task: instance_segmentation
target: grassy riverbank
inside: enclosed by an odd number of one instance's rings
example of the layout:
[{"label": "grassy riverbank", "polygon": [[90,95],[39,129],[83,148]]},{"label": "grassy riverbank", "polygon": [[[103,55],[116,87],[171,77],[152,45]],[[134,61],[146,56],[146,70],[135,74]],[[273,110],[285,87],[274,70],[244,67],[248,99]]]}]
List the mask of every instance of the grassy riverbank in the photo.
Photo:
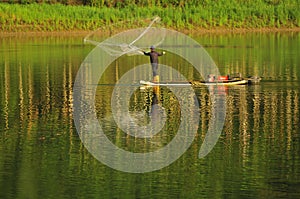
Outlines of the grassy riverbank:
[{"label": "grassy riverbank", "polygon": [[92,30],[104,26],[116,23],[123,20],[134,19],[127,23],[125,28],[132,28],[136,26],[135,22],[145,18],[150,18],[154,16],[161,16],[164,27],[180,30],[217,29],[275,29],[300,28],[300,5],[297,4],[297,0],[282,1],[278,0],[278,4],[266,3],[271,1],[256,0],[246,1],[242,4],[240,0],[221,0],[219,1],[207,0],[205,5],[190,5],[181,7],[175,6],[145,6],[129,5],[122,7],[94,7],[78,5],[76,6],[57,4],[12,4],[0,3],[0,31],[10,32],[47,31],[81,31]]}]

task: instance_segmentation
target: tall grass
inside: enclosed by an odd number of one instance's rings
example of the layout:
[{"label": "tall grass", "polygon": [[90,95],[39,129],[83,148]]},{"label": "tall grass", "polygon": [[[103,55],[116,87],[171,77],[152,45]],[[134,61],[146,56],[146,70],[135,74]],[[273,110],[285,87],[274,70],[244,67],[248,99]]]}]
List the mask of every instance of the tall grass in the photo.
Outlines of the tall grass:
[{"label": "tall grass", "polygon": [[[219,27],[234,28],[259,28],[264,27],[268,28],[277,27],[300,27],[300,5],[296,2],[299,0],[203,0],[199,1],[193,0],[188,1],[166,0],[156,0],[138,1],[143,2],[143,6],[135,4],[133,0],[124,0],[114,4],[108,5],[106,0],[85,0],[84,2],[94,6],[52,4],[39,4],[35,3],[29,4],[14,4],[0,3],[0,30],[5,31],[46,31],[69,30],[90,30],[124,20],[150,18],[156,15],[160,16],[164,25],[169,28],[184,29],[211,28]],[[128,23],[126,28],[134,27],[134,23]],[[74,0],[65,0],[65,2],[77,2]],[[117,2],[112,0],[108,2]]]}]

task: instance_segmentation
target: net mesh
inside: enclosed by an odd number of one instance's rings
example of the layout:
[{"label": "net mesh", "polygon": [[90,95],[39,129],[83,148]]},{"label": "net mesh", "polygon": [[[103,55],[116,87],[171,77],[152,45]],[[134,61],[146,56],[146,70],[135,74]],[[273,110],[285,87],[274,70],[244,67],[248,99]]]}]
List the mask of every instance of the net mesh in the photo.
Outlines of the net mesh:
[{"label": "net mesh", "polygon": [[[143,54],[143,49],[149,49],[150,46],[154,46],[157,47],[164,41],[166,32],[165,29],[161,28],[160,19],[159,17],[155,17],[151,20],[147,19],[139,21],[134,23],[138,28],[124,31],[124,24],[133,22],[129,22],[117,23],[113,25],[106,27],[100,28],[88,35],[84,39],[85,43],[89,43],[101,48],[111,56],[120,56],[125,54],[129,56],[135,55],[139,55]],[[108,33],[110,37],[108,39],[104,40]],[[142,26],[145,28],[140,28]]]}]

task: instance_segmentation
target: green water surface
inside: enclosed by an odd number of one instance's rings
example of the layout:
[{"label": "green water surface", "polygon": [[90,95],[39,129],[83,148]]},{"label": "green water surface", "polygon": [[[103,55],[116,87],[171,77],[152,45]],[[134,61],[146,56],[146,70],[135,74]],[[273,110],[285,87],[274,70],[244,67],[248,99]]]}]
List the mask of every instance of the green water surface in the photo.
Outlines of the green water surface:
[{"label": "green water surface", "polygon": [[[47,198],[172,198],[300,198],[300,192],[300,60],[300,33],[253,33],[229,35],[203,35],[194,37],[209,53],[219,68],[221,74],[241,73],[245,76],[260,76],[263,80],[257,85],[228,87],[221,91],[226,97],[226,118],[222,133],[215,147],[205,158],[199,159],[198,154],[208,128],[212,105],[207,88],[194,88],[199,104],[199,127],[194,141],[188,150],[177,160],[165,168],[152,172],[139,174],[127,173],[115,170],[98,161],[86,150],[77,133],[73,119],[73,84],[80,65],[94,46],[83,44],[83,37],[35,37],[31,36],[13,37],[0,37],[0,198],[28,198],[32,199]],[[114,83],[127,71],[140,64],[148,63],[148,57],[140,56],[124,56],[112,63],[105,72],[99,83],[95,105],[99,120],[105,123],[104,130],[111,141],[119,147],[134,152],[147,152],[157,150],[171,141],[175,134],[179,123],[180,108],[175,98],[167,88],[160,88],[158,102],[163,105],[168,114],[168,122],[160,134],[146,141],[126,135],[114,122],[108,123],[106,118],[111,118],[110,98]],[[189,80],[201,78],[186,61],[167,52],[165,56],[161,57],[160,63],[171,66],[182,73]],[[151,89],[143,89],[135,92],[129,103],[132,110],[149,112],[155,91]]]}]

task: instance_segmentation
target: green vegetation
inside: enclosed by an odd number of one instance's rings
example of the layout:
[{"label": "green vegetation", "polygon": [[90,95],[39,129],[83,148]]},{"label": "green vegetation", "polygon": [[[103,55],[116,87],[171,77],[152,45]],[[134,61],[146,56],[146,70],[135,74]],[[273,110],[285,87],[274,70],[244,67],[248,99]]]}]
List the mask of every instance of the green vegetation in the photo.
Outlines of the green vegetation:
[{"label": "green vegetation", "polygon": [[[187,1],[179,0],[149,0],[145,1],[125,0],[23,0],[5,0],[10,3],[0,3],[0,30],[5,31],[49,31],[72,30],[90,30],[121,21],[131,19],[137,20],[156,16],[160,16],[164,25],[169,28],[183,29],[214,28],[287,28],[300,27],[300,5],[297,0],[191,0]],[[134,23],[127,23],[127,28],[133,27]]]}]

